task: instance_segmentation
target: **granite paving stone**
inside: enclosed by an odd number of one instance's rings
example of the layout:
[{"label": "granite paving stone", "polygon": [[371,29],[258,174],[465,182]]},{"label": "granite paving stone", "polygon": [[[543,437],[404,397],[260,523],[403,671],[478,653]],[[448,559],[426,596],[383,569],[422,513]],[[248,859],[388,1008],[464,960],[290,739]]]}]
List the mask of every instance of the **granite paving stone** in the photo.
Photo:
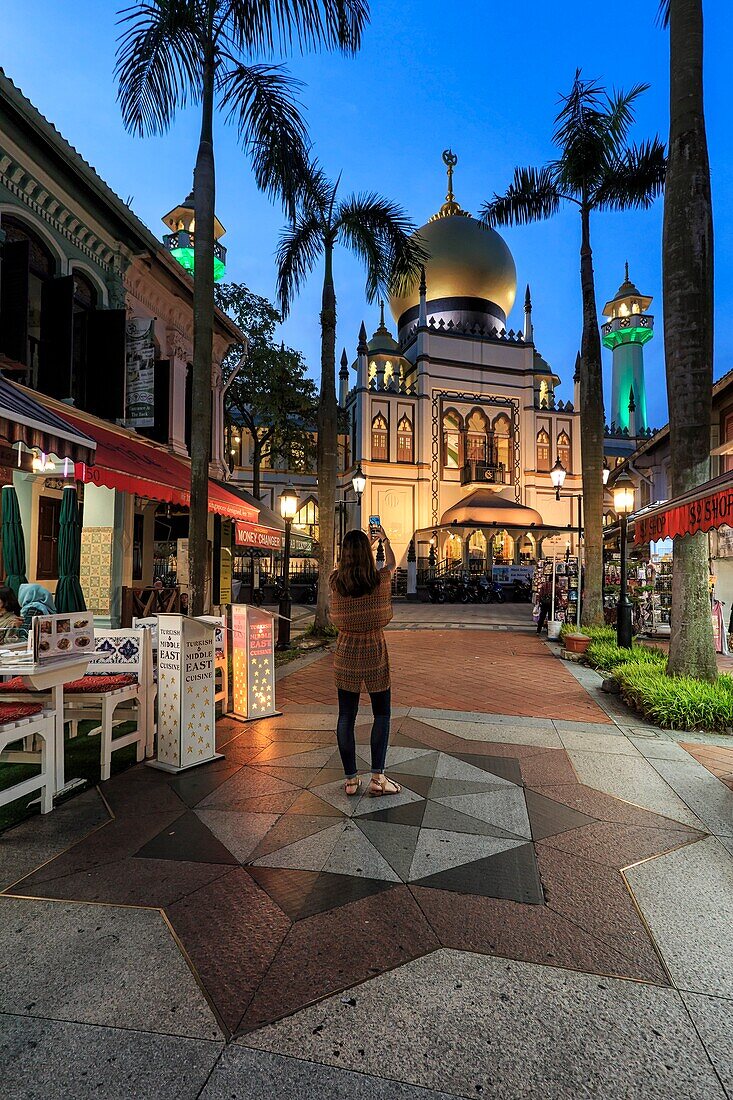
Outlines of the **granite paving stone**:
[{"label": "granite paving stone", "polygon": [[733,1001],[728,999],[704,996],[683,991],[682,997],[708,1054],[712,1061],[729,1096],[733,1096]]},{"label": "granite paving stone", "polygon": [[112,1026],[108,1027],[0,1014],[0,1063],[2,1067],[2,1091],[6,1100],[100,1100],[129,1100],[133,1097],[154,1097],[158,1100],[196,1100],[222,1052],[224,1043]]},{"label": "granite paving stone", "polygon": [[571,732],[566,730],[559,731],[559,735],[564,748],[569,751],[572,760],[575,753],[584,752],[638,757],[642,755],[629,739],[618,731],[599,733],[582,729]]},{"label": "granite paving stone", "polygon": [[653,760],[660,759],[664,760],[679,761],[685,763],[689,762],[689,755],[677,742],[663,737],[639,736],[629,733],[628,738],[632,743],[646,759]]},{"label": "granite paving stone", "polygon": [[419,827],[378,821],[361,817],[358,823],[358,827],[395,872],[398,878],[403,882],[409,880],[410,870],[420,833]]},{"label": "granite paving stone", "polygon": [[[646,826],[653,828],[686,828],[686,824],[670,816],[653,812],[635,804],[580,783],[539,785],[535,788],[537,792],[589,815],[597,819],[624,824]],[[701,823],[697,822],[692,828],[701,829]]]},{"label": "granite paving stone", "polygon": [[448,1100],[451,1094],[416,1087],[396,1081],[359,1072],[358,1063],[352,1067],[333,1067],[289,1057],[248,1049],[235,1043],[227,1048],[201,1094],[200,1100],[260,1100],[267,1097],[279,1100],[309,1100],[311,1096],[323,1100]]},{"label": "granite paving stone", "polygon": [[617,755],[598,755],[591,753],[578,753],[570,751],[569,755],[581,783],[618,798],[626,800],[658,814],[663,815],[693,827],[700,827],[700,820],[661,777],[649,761]]},{"label": "granite paving stone", "polygon": [[671,822],[668,829],[653,828],[602,821],[598,821],[583,828],[543,838],[547,846],[616,868],[621,868],[700,839],[704,834]]},{"label": "granite paving stone", "polygon": [[279,794],[294,788],[297,784],[289,783],[268,775],[260,769],[245,766],[223,784],[205,798],[198,804],[198,808],[227,808],[235,807],[243,799],[272,794]]},{"label": "granite paving stone", "polygon": [[330,1065],[359,1065],[366,1073],[397,1074],[406,1082],[463,1096],[543,1096],[555,1100],[596,1095],[604,1100],[724,1100],[725,1094],[679,997],[673,990],[452,951],[439,951],[372,980],[353,992],[355,1004],[345,1005],[337,995],[241,1039],[240,1044],[282,1055],[297,1055]]},{"label": "granite paving stone", "polygon": [[331,874],[291,869],[255,866],[247,868],[247,872],[261,886],[292,921],[300,920],[313,915],[343,906],[394,887],[395,883],[382,880],[361,878],[350,875]]},{"label": "granite paving stone", "polygon": [[730,942],[730,931],[733,926],[733,860],[727,850],[713,837],[706,838],[656,859],[646,861],[626,870],[625,875],[675,983],[683,990],[733,998],[733,952],[722,947]]},{"label": "granite paving stone", "polygon": [[232,854],[237,862],[243,863],[247,861],[255,849],[279,819],[277,814],[250,813],[224,809],[197,807],[195,812],[204,824],[222,843]]},{"label": "granite paving stone", "polygon": [[[232,1031],[237,1027],[258,986],[268,969],[290,927],[290,921],[272,899],[245,870],[237,868],[171,906],[166,912],[173,928],[186,947],[189,956],[225,1027]],[[200,934],[202,928],[206,929],[206,936]]]},{"label": "granite paving stone", "polygon": [[348,822],[342,831],[323,868],[324,872],[338,874],[348,874],[360,877],[382,879],[389,881],[399,881],[399,877],[395,871],[356,824]]},{"label": "granite paving stone", "polygon": [[506,899],[526,905],[541,905],[544,899],[534,851],[531,844],[516,841],[491,855],[429,875],[416,881],[416,885],[453,892]]},{"label": "granite paving stone", "polygon": [[389,970],[415,956],[434,950],[438,943],[422,912],[405,886],[396,886],[345,906],[309,917],[294,924],[267,974],[241,1024],[241,1030],[250,1030],[296,1010],[303,1004],[351,987],[375,974]]},{"label": "granite paving stone", "polygon": [[688,762],[655,759],[652,764],[654,768],[701,821],[706,829],[713,834],[733,836],[733,792],[700,764],[688,757]]},{"label": "granite paving stone", "polygon": [[274,823],[250,854],[248,858],[250,862],[333,826],[334,822],[333,818],[326,815],[320,816],[292,814],[287,814]]},{"label": "granite paving stone", "polygon": [[182,815],[139,849],[135,856],[139,858],[148,858],[191,861],[213,864],[217,863],[234,864],[238,861],[225,846],[212,833],[197,814],[191,811]]},{"label": "granite paving stone", "polygon": [[58,805],[52,814],[34,815],[2,833],[0,844],[0,889],[6,889],[18,880],[34,871],[47,861],[58,855],[94,830],[110,821],[110,815],[96,788]]},{"label": "granite paving stone", "polygon": [[464,833],[430,829],[421,831],[416,847],[410,870],[410,880],[418,880],[458,866],[491,856],[521,844],[522,840],[511,840],[480,835],[476,836]]},{"label": "granite paving stone", "polygon": [[92,906],[81,903],[26,900],[0,896],[0,1012],[120,1027],[206,1039],[221,1039],[221,1030],[159,911],[112,906]]},{"label": "granite paving stone", "polygon": [[532,839],[536,841],[572,830],[581,829],[594,823],[595,819],[587,815],[583,814],[534,791],[529,790],[524,793],[530,823]]},{"label": "granite paving stone", "polygon": [[524,795],[521,789],[515,787],[482,794],[464,794],[435,799],[441,803],[467,815],[487,822],[515,835],[529,839],[531,832]]},{"label": "granite paving stone", "polygon": [[431,725],[443,732],[453,734],[467,740],[476,740],[484,742],[506,743],[545,748],[562,748],[562,743],[559,736],[553,729],[483,722],[458,721],[447,718],[438,718],[422,717],[421,721],[427,725]]},{"label": "granite paving stone", "polygon": [[294,868],[321,872],[339,840],[346,826],[345,821],[341,820],[329,828],[318,832],[275,852],[254,861],[254,866]]},{"label": "granite paving stone", "polygon": [[215,760],[205,765],[193,769],[175,777],[170,783],[171,787],[186,806],[193,807],[209,794],[220,786],[240,770],[243,764],[226,760]]}]

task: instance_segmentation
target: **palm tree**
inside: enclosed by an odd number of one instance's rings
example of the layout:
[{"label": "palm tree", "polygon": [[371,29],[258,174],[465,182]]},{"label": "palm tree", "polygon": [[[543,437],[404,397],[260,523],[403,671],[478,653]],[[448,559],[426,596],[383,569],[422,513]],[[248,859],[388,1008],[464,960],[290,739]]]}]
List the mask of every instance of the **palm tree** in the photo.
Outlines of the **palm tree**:
[{"label": "palm tree", "polygon": [[648,207],[663,189],[665,170],[665,150],[658,137],[639,145],[627,145],[627,137],[635,116],[634,102],[649,86],[637,85],[628,92],[607,93],[597,82],[583,80],[578,69],[570,94],[561,98],[561,109],[556,117],[553,139],[559,151],[558,159],[541,168],[517,168],[505,195],[496,195],[483,207],[482,216],[486,224],[513,225],[537,221],[554,215],[563,203],[573,204],[580,214],[581,230],[580,265],[583,318],[580,369],[583,495],[585,535],[585,590],[582,621],[587,625],[602,624],[603,482],[602,478],[604,421],[601,346],[597,315],[590,231],[591,214],[595,211]]},{"label": "palm tree", "polygon": [[[710,478],[710,434],[713,373],[713,227],[710,177],[703,98],[703,23],[702,0],[663,0],[661,16],[670,33],[670,122],[669,153],[663,227],[663,281],[665,352],[671,455],[671,491],[676,497]],[[717,674],[708,591],[708,534],[702,533],[674,540],[674,552],[669,673],[714,680]]]},{"label": "palm tree", "polygon": [[350,52],[357,50],[368,15],[368,0],[158,0],[141,0],[121,11],[116,70],[124,126],[139,136],[168,131],[179,109],[193,103],[201,109],[201,128],[194,178],[195,225],[194,340],[192,387],[190,554],[191,605],[194,615],[204,611],[207,549],[208,492],[211,428],[211,376],[212,366],[215,170],[213,131],[214,112],[217,105],[235,125],[252,163],[257,186],[292,205],[296,181],[301,178],[306,158],[306,130],[293,94],[293,82],[279,65],[248,63],[252,55],[269,55],[324,46]]},{"label": "palm tree", "polygon": [[400,207],[374,193],[351,195],[344,199],[338,198],[339,178],[334,185],[317,164],[312,164],[302,190],[295,216],[282,233],[277,252],[279,304],[284,317],[288,313],[293,300],[319,260],[323,258],[323,281],[320,319],[321,329],[321,380],[317,424],[317,471],[319,502],[318,598],[314,628],[322,633],[328,626],[328,578],[333,567],[334,520],[338,463],[338,410],[335,381],[336,335],[336,297],[333,276],[333,255],[336,244],[342,244],[358,256],[367,270],[366,295],[371,303],[385,286],[406,287],[416,280],[426,257],[421,247],[411,235],[415,227]]}]

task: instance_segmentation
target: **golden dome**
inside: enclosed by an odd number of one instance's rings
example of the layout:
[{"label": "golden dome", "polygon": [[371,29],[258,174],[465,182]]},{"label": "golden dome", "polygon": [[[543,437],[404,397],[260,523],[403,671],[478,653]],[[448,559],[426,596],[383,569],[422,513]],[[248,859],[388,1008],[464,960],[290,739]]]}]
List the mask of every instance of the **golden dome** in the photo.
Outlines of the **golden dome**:
[{"label": "golden dome", "polygon": [[[506,317],[512,309],[516,293],[516,269],[510,250],[500,235],[494,230],[463,214],[453,214],[432,220],[417,231],[417,236],[430,257],[425,266],[428,303],[439,299],[461,297],[487,300],[497,305]],[[396,322],[409,308],[419,305],[419,288],[416,283],[406,296],[390,296],[390,308]]]}]

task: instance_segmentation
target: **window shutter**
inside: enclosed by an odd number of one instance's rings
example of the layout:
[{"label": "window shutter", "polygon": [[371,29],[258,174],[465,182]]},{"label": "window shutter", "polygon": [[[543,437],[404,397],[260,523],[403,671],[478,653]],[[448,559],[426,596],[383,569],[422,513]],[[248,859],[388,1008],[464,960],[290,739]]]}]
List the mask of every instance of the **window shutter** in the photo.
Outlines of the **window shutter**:
[{"label": "window shutter", "polygon": [[41,317],[41,338],[38,385],[40,391],[58,399],[65,399],[72,396],[73,338],[73,306],[74,284],[73,275],[45,281],[42,288]]},{"label": "window shutter", "polygon": [[0,349],[10,358],[24,364],[28,363],[29,268],[30,252],[30,241],[24,240],[15,242],[8,242],[4,245],[0,267]]},{"label": "window shutter", "polygon": [[125,341],[126,313],[124,309],[109,310],[93,310],[88,315],[88,351],[86,367],[86,411],[107,420],[115,421],[125,416],[125,406],[126,345]]},{"label": "window shutter", "polygon": [[167,445],[170,437],[169,425],[170,411],[170,360],[156,360],[154,371],[154,427],[138,428],[140,433],[151,439]]}]

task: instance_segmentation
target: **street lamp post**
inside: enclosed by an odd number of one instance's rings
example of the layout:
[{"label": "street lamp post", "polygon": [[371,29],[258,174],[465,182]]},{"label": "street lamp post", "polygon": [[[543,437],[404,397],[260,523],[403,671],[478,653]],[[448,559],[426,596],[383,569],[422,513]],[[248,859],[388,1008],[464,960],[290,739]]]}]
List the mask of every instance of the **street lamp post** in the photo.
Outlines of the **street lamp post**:
[{"label": "street lamp post", "polygon": [[620,519],[620,589],[617,610],[617,643],[619,647],[631,649],[632,644],[632,606],[628,596],[627,585],[627,532],[628,518],[634,508],[635,485],[627,474],[621,474],[613,483],[614,508]]},{"label": "street lamp post", "polygon": [[289,649],[290,641],[292,605],[290,586],[290,562],[291,528],[293,519],[297,513],[298,505],[298,494],[292,485],[288,485],[281,493],[279,499],[281,516],[285,523],[285,541],[283,567],[283,587],[279,607],[277,650]]},{"label": "street lamp post", "polygon": [[[360,506],[362,495],[366,486],[366,476],[363,472],[359,461],[351,479],[352,488],[356,497],[357,506]],[[340,557],[346,522],[346,510],[348,502],[345,497],[336,502],[339,515],[339,544],[338,549]]]}]

